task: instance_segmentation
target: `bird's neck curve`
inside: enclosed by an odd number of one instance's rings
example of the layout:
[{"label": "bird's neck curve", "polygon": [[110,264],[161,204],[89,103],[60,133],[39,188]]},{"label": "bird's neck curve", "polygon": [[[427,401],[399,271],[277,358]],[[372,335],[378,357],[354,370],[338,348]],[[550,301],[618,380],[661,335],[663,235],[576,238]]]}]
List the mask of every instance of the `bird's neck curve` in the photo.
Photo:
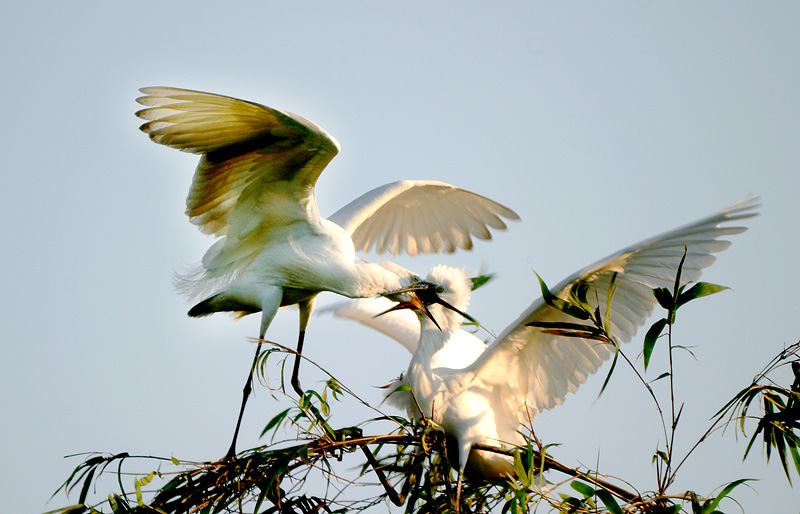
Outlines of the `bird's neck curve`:
[{"label": "bird's neck curve", "polygon": [[378,295],[399,289],[404,286],[404,276],[401,275],[378,264],[369,262],[355,261],[351,269],[352,279],[348,284],[347,290],[343,291],[336,291],[352,298],[364,298]]},{"label": "bird's neck curve", "polygon": [[420,316],[421,326],[420,342],[410,362],[407,374],[410,386],[417,402],[426,417],[432,417],[434,421],[438,419],[435,411],[437,403],[442,403],[441,393],[444,391],[445,383],[432,367],[432,360],[435,354],[441,350],[452,335],[452,331],[439,329],[426,317]]}]

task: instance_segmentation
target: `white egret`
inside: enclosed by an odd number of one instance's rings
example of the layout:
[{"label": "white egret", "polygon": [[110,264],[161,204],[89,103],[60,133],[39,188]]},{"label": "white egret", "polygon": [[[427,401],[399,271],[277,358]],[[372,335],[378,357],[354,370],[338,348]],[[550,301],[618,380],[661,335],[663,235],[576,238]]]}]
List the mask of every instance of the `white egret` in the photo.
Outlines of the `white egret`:
[{"label": "white egret", "polygon": [[[391,310],[397,303],[385,297],[374,297],[338,302],[318,309],[318,314],[331,314],[338,317],[357,321],[397,341],[412,354],[416,352],[420,339],[420,323],[415,314],[408,310]],[[460,369],[474,362],[486,349],[486,342],[467,330],[459,328],[452,332],[451,336],[444,342],[442,347],[431,356],[430,367],[434,369],[441,367]],[[406,411],[414,403],[409,391],[397,389],[408,384],[407,374],[402,374],[399,378],[395,379],[385,387],[388,392],[385,402]]]},{"label": "white egret", "polygon": [[[305,332],[316,294],[328,290],[349,297],[369,297],[402,287],[411,273],[395,265],[380,265],[355,259],[355,248],[366,251],[374,244],[377,252],[416,254],[472,248],[472,237],[491,239],[489,228],[506,229],[502,218],[519,219],[513,211],[482,196],[436,181],[406,180],[387,184],[362,195],[326,220],[319,215],[313,187],[324,168],[339,151],[339,144],[320,127],[297,115],[222,95],[164,87],[141,88],[145,95],[136,100],[146,107],[135,114],[146,121],[140,128],[156,143],[201,155],[186,202],[188,218],[204,232],[220,238],[204,255],[201,268],[181,281],[183,291],[197,298],[209,295],[190,309],[189,316],[203,316],[227,310],[243,315],[262,312],[256,358],[266,331],[280,306],[299,304],[300,320],[297,354],[301,353]],[[252,368],[243,392],[242,406],[229,455],[233,455],[241,417],[251,386]],[[298,379],[299,356],[295,360],[291,384],[302,395]]]},{"label": "white egret", "polygon": [[[420,418],[420,412],[438,424],[456,441],[454,466],[459,472],[459,492],[464,471],[482,477],[497,477],[513,472],[513,463],[508,457],[489,452],[471,450],[476,443],[491,445],[518,445],[524,443],[519,429],[541,411],[561,404],[568,393],[572,393],[614,353],[612,345],[593,340],[554,335],[528,324],[536,322],[575,322],[573,318],[550,306],[541,298],[532,304],[491,343],[473,363],[461,369],[456,369],[439,359],[437,367],[432,364],[433,358],[460,330],[461,316],[448,307],[464,310],[469,302],[470,284],[463,270],[438,265],[419,286],[428,288],[409,295],[417,298],[399,305],[415,309],[421,326],[420,341],[408,367],[407,378],[416,401],[405,405],[411,417]],[[682,283],[697,281],[703,269],[715,262],[712,254],[727,249],[731,242],[718,238],[743,232],[746,228],[728,223],[755,216],[758,205],[753,199],[745,199],[716,214],[626,248],[570,276],[552,289],[554,295],[566,300],[573,285],[581,283],[588,287],[586,297],[592,308],[606,313],[610,283],[615,285],[610,306],[608,331],[621,342],[628,342],[657,305],[651,288],[672,286],[686,248],[681,278]],[[420,309],[426,305],[439,327]],[[438,305],[441,300],[450,306]]]}]

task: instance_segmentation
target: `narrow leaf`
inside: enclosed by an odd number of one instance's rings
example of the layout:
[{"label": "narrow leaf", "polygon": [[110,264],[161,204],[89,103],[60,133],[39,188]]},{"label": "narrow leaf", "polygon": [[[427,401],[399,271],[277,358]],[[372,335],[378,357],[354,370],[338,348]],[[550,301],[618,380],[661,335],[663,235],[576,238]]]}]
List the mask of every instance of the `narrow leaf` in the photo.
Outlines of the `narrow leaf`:
[{"label": "narrow leaf", "polygon": [[598,398],[601,394],[602,395],[609,382],[618,360],[619,352],[618,350],[614,353],[614,358],[610,367],[608,374],[607,374],[600,391],[598,394]]},{"label": "narrow leaf", "polygon": [[675,280],[674,284],[673,297],[675,298],[679,295],[680,280],[683,268],[684,263],[688,253],[688,246],[684,244],[684,253],[678,266]]},{"label": "narrow leaf", "polygon": [[728,484],[715,498],[709,505],[708,511],[714,511],[717,507],[722,499],[726,497],[733,489],[745,482],[753,480],[751,479],[739,479]]},{"label": "narrow leaf", "polygon": [[727,287],[705,282],[698,282],[689,289],[679,294],[676,304],[676,308],[681,306],[695,299],[714,294],[730,288]]},{"label": "narrow leaf", "polygon": [[651,355],[657,340],[660,336],[667,324],[667,319],[662,318],[652,325],[645,335],[643,347],[644,367],[646,372],[651,356]]},{"label": "narrow leaf", "polygon": [[89,472],[86,477],[82,488],[80,493],[79,500],[79,504],[85,504],[89,489],[91,485],[94,474],[97,468],[92,468]]},{"label": "narrow leaf", "polygon": [[273,428],[277,428],[283,421],[287,416],[291,408],[288,408],[283,411],[275,416],[270,420],[262,431],[259,437],[262,437]]},{"label": "narrow leaf", "polygon": [[668,311],[672,311],[674,307],[674,301],[672,293],[668,289],[664,288],[656,288],[652,290],[656,299],[661,307]]},{"label": "narrow leaf", "polygon": [[530,486],[528,479],[528,473],[526,472],[522,462],[521,452],[515,452],[513,456],[514,462],[514,467],[517,478],[521,483],[526,488]]},{"label": "narrow leaf", "polygon": [[612,514],[624,514],[621,508],[609,491],[601,488],[596,490],[595,492],[597,496],[606,507]]},{"label": "narrow leaf", "polygon": [[576,481],[578,480],[574,480],[570,483],[570,487],[585,497],[589,497],[594,495],[595,491],[592,487],[582,482]]},{"label": "narrow leaf", "polygon": [[490,274],[486,275],[481,275],[470,279],[472,284],[471,288],[472,292],[481,287],[487,283],[494,278],[494,275]]},{"label": "narrow leaf", "polygon": [[558,310],[578,319],[589,319],[589,314],[577,307],[557,297],[550,292],[542,278],[536,273],[545,303]]}]

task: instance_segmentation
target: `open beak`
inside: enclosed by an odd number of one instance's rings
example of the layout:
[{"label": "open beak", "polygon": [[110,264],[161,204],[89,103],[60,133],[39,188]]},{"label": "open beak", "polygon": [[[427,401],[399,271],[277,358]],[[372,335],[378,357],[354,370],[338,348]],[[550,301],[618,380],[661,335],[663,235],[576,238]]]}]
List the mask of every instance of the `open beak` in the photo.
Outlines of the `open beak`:
[{"label": "open beak", "polygon": [[402,292],[396,292],[392,294],[392,300],[398,302],[396,305],[374,316],[377,317],[388,313],[394,311],[405,309],[410,309],[424,313],[434,324],[440,331],[441,328],[426,305],[413,288],[405,288],[409,290],[402,290]]},{"label": "open beak", "polygon": [[434,323],[441,330],[438,324],[433,317],[428,309],[428,305],[439,304],[448,309],[457,313],[472,323],[479,324],[474,318],[458,309],[439,297],[437,290],[437,285],[423,280],[405,288],[383,295],[391,300],[399,302],[397,305],[386,311],[379,314],[381,315],[394,310],[405,309],[413,309],[425,313]]}]

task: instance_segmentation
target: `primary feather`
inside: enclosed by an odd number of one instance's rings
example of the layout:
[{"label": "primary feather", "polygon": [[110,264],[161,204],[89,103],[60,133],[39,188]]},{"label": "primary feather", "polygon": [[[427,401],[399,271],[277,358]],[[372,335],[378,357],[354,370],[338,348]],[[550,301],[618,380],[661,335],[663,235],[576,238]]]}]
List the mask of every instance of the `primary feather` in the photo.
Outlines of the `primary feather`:
[{"label": "primary feather", "polygon": [[[577,320],[539,300],[535,301],[512,323],[470,364],[459,369],[432,362],[434,357],[459,330],[460,315],[436,303],[429,304],[430,312],[441,326],[441,331],[424,314],[416,313],[422,326],[419,345],[409,364],[407,379],[423,414],[442,426],[457,441],[458,469],[486,477],[496,477],[512,471],[512,463],[507,457],[471,449],[477,443],[492,445],[521,444],[520,428],[544,409],[552,409],[563,402],[568,393],[574,393],[615,351],[612,345],[594,340],[550,334],[528,324],[532,322],[573,322]],[[730,223],[755,216],[758,205],[755,199],[746,198],[715,214],[626,248],[571,275],[551,290],[557,296],[566,300],[573,285],[582,282],[588,287],[587,299],[593,308],[609,313],[609,332],[620,342],[629,341],[650,316],[656,304],[652,288],[673,286],[681,258],[686,254],[681,276],[681,284],[698,280],[702,270],[715,262],[714,254],[727,248],[731,242],[719,238],[743,232],[747,228]],[[462,270],[440,266],[432,269],[425,281],[442,286],[441,298],[462,311],[469,299],[469,282]],[[420,416],[415,404],[406,406],[411,416]],[[615,283],[613,296],[609,306],[609,289],[612,279]]]}]

